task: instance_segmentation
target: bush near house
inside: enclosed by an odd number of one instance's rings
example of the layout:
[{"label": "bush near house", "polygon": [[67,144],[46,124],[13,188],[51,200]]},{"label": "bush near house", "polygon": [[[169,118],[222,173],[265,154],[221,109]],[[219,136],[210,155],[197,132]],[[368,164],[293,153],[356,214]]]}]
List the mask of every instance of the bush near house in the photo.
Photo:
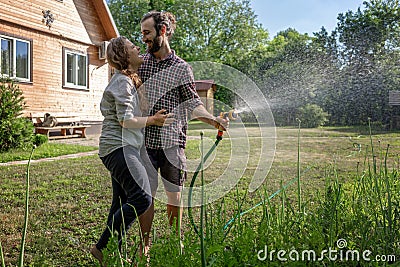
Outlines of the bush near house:
[{"label": "bush near house", "polygon": [[20,117],[24,108],[25,104],[22,90],[18,86],[14,81],[6,77],[0,77],[0,152],[7,151],[12,148],[26,148],[32,144],[33,126],[31,122],[25,118]]}]

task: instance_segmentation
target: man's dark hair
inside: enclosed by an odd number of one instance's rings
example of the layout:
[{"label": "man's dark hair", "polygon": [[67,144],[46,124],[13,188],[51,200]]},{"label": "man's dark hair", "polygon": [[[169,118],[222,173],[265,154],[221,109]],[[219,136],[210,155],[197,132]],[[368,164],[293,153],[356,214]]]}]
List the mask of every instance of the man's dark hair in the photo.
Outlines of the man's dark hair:
[{"label": "man's dark hair", "polygon": [[169,39],[173,34],[176,27],[176,21],[175,17],[172,13],[163,11],[162,12],[156,11],[150,11],[142,17],[141,22],[141,23],[151,17],[154,19],[155,25],[154,25],[158,36],[163,25],[165,25],[166,29],[166,34]]}]

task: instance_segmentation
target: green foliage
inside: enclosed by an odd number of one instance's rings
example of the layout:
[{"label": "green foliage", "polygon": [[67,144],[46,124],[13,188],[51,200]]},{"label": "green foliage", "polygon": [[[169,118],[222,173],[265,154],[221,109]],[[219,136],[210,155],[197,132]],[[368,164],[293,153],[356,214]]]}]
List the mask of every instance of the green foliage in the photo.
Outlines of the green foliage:
[{"label": "green foliage", "polygon": [[315,104],[308,104],[304,106],[299,108],[298,113],[298,117],[301,121],[301,126],[307,128],[315,128],[321,126],[323,126],[328,120],[329,115],[326,111],[325,113],[322,108]]},{"label": "green foliage", "polygon": [[211,61],[225,64],[236,67],[240,61],[248,59],[249,54],[256,50],[261,50],[265,45],[265,41],[268,37],[268,33],[257,23],[256,16],[250,5],[250,1],[246,0],[231,0],[227,1],[221,0],[189,0],[187,1],[176,1],[175,5],[171,7],[178,20],[176,35],[173,40],[172,47],[177,50],[181,56],[189,61]]},{"label": "green foliage", "polygon": [[119,250],[119,246],[118,233],[114,231],[110,238],[106,248],[103,251],[103,259],[106,266],[114,266],[119,267],[124,266],[123,259],[121,254]]},{"label": "green foliage", "polygon": [[[177,55],[189,62],[196,61],[210,61],[224,64],[241,69],[248,69],[249,63],[256,68],[255,64],[247,59],[254,53],[261,53],[265,50],[268,34],[256,20],[256,16],[250,5],[250,1],[246,0],[189,0],[183,1],[109,0],[109,7],[121,35],[125,35],[136,43],[141,45],[140,20],[144,14],[153,9],[171,11],[177,18],[177,27],[171,41],[171,48],[175,50]],[[233,97],[222,88],[217,90],[216,98],[227,104],[233,104]],[[195,79],[210,79],[210,72],[208,71],[208,77],[199,77],[195,75]],[[145,47],[142,43],[142,51],[145,51]]]},{"label": "green foliage", "polygon": [[17,84],[16,85],[12,79],[0,77],[0,152],[9,150],[9,149],[18,147],[25,148],[31,145],[31,140],[33,133],[33,124],[27,119],[20,117],[25,104],[22,90],[20,90]]},{"label": "green foliage", "polygon": [[44,144],[48,142],[48,138],[47,135],[39,134],[35,134],[33,137],[33,144],[37,146],[43,145]]},{"label": "green foliage", "polygon": [[262,59],[258,59],[259,65],[253,69],[248,69],[248,75],[255,78],[258,86],[271,102],[271,109],[274,115],[276,125],[295,125],[296,112],[298,108],[312,102],[315,102],[319,96],[318,92],[330,85],[330,78],[335,69],[328,55],[319,47],[313,43],[313,39],[306,34],[301,34],[292,28],[278,33],[274,39],[270,41],[266,52]]},{"label": "green foliage", "polygon": [[319,105],[332,115],[330,119],[330,124],[343,125],[350,125],[365,124],[368,117],[375,121],[380,121],[384,124],[388,124],[392,115],[399,115],[399,111],[388,104],[388,95],[390,90],[399,90],[399,73],[398,60],[400,53],[398,49],[400,37],[400,6],[398,0],[371,0],[364,2],[364,8],[339,14],[336,30],[329,36],[323,31],[317,34],[319,47],[323,47],[331,57],[336,57],[338,71],[331,76],[332,84],[324,88],[319,97]]},{"label": "green foliage", "polygon": [[246,0],[228,0],[230,1],[215,0],[157,1],[141,0],[137,1],[129,0],[110,0],[108,3],[112,14],[120,34],[126,36],[137,43],[141,43],[140,20],[144,14],[151,10],[165,10],[171,12],[176,16],[177,22],[177,27],[174,35],[171,40],[171,46],[177,53],[181,57],[188,61],[212,61],[232,65],[236,65],[241,59],[245,59],[250,52],[262,49],[265,45],[265,39],[268,38],[268,33],[257,23],[255,14],[250,5],[250,1]]},{"label": "green foliage", "polygon": [[[374,121],[381,121],[384,125],[389,123],[393,115],[400,116],[400,109],[390,106],[387,100],[389,91],[400,88],[399,48],[400,42],[400,7],[399,0],[371,0],[362,2],[365,8],[338,14],[337,28],[329,34],[324,27],[312,37],[305,34],[300,34],[293,27],[280,32],[270,41],[268,32],[260,26],[248,0],[205,0],[168,1],[164,0],[110,0],[109,5],[119,31],[138,43],[141,43],[140,28],[140,17],[152,9],[172,11],[177,17],[177,28],[170,45],[183,58],[188,61],[211,61],[229,65],[241,71],[253,79],[267,98],[274,102],[271,108],[278,125],[295,125],[296,112],[298,108],[310,103],[316,103],[331,115],[328,124],[333,125],[364,125],[369,117]],[[216,93],[216,98],[227,104],[234,104],[234,99],[222,89]]]}]

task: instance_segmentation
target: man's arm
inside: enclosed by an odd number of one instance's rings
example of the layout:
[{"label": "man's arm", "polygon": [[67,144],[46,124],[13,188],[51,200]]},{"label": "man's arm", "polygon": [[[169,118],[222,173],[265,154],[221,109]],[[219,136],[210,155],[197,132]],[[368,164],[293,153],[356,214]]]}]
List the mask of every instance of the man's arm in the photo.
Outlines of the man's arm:
[{"label": "man's arm", "polygon": [[229,121],[225,119],[218,117],[216,117],[209,113],[204,106],[205,105],[198,105],[192,112],[192,117],[193,119],[197,119],[203,122],[213,126],[218,129],[218,128],[222,127],[222,130],[226,131],[227,130],[229,125]]}]

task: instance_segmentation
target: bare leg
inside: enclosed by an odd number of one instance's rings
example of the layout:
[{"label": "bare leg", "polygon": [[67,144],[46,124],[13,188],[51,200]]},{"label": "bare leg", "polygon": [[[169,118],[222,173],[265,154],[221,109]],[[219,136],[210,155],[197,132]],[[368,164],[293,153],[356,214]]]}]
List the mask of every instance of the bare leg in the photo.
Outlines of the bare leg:
[{"label": "bare leg", "polygon": [[183,207],[181,201],[181,192],[166,192],[168,198],[167,211],[170,226],[173,226],[175,220],[176,233],[178,236],[180,240],[180,254],[183,254],[183,243],[181,239],[181,227],[182,221]]},{"label": "bare leg", "polygon": [[[141,256],[144,251],[144,255],[147,255],[150,248],[150,240],[149,238],[151,230],[154,217],[154,197],[151,205],[148,210],[139,217],[139,221],[141,229],[142,235],[142,242],[139,247]],[[167,213],[169,220],[169,225],[172,226],[174,221],[176,222],[177,233],[180,237],[179,228],[182,221],[183,208],[180,202],[181,198],[181,192],[166,192],[168,199],[167,209]],[[142,248],[144,244],[144,249]]]},{"label": "bare leg", "polygon": [[[146,256],[148,252],[150,247],[150,242],[149,237],[154,217],[154,197],[151,205],[146,212],[142,214],[139,218],[139,221],[141,229],[142,237],[142,241],[139,246],[140,250],[140,254],[141,256],[143,251]],[[143,250],[143,246],[144,244],[144,248]]]},{"label": "bare leg", "polygon": [[101,251],[94,245],[95,246],[91,247],[90,251],[93,256],[99,261],[100,266],[106,266],[103,263],[103,255]]},{"label": "bare leg", "polygon": [[181,204],[181,192],[166,192],[168,198],[167,211],[168,219],[169,217],[169,223],[172,227],[174,220],[176,224],[176,228],[178,231],[178,227],[181,225],[182,219],[183,208]]}]

